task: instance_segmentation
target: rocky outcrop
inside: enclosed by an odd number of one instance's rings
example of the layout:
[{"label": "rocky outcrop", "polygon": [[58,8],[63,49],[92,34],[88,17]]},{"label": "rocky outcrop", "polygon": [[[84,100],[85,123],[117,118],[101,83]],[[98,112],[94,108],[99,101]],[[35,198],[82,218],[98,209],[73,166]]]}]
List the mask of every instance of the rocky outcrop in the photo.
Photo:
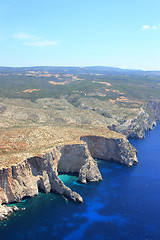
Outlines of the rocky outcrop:
[{"label": "rocky outcrop", "polygon": [[137,152],[135,148],[131,145],[127,139],[123,138],[117,138],[119,139],[113,138],[107,138],[99,136],[82,136],[81,139],[87,143],[89,151],[90,151],[92,157],[95,158],[103,159],[109,161],[114,161],[122,163],[129,166],[132,166],[133,164],[138,162],[137,157]]},{"label": "rocky outcrop", "polygon": [[[46,193],[53,192],[66,196],[76,202],[83,202],[82,197],[77,193],[71,190],[69,187],[65,186],[61,179],[58,177],[58,173],[68,173],[70,172],[79,174],[79,181],[86,184],[87,181],[94,182],[102,180],[102,177],[96,162],[93,158],[100,158],[106,160],[112,160],[131,166],[137,161],[135,148],[131,146],[127,139],[125,137],[119,138],[107,138],[99,136],[92,136],[90,135],[81,137],[82,142],[54,147],[50,153],[47,153],[41,157],[34,157],[27,159],[24,161],[6,168],[0,169],[0,204],[6,204],[8,203],[19,202],[25,197],[32,197],[38,194],[39,190]],[[4,205],[0,205],[0,219],[4,219],[12,212],[10,208]]]},{"label": "rocky outcrop", "polygon": [[92,161],[90,160],[85,163],[87,164],[84,164],[80,170],[79,175],[79,181],[85,184],[88,182],[86,181],[92,182],[96,182],[100,180],[102,180],[101,174],[100,173],[98,167],[94,167],[96,166],[94,165],[98,166],[97,165],[96,161]]},{"label": "rocky outcrop", "polygon": [[149,115],[154,119],[157,121],[160,120],[160,101],[155,101],[151,100],[147,102],[146,107],[146,111],[148,111]]},{"label": "rocky outcrop", "polygon": [[89,152],[87,144],[83,143],[84,144],[79,144],[65,145],[62,147],[58,147],[54,149],[54,152],[55,156],[60,156],[60,158],[58,157],[57,171],[60,172],[66,172],[64,173],[72,172],[76,173],[75,172],[79,174],[79,181],[83,183],[87,183],[87,181],[94,182],[102,180],[102,177],[97,165],[96,161],[92,158],[90,152]]},{"label": "rocky outcrop", "polygon": [[[58,172],[66,172],[64,173],[73,172],[80,173],[79,179],[82,183],[86,183],[88,181],[97,181],[102,180],[97,164],[93,159],[90,154],[86,143],[81,144],[65,145],[53,148],[53,151],[44,155],[43,157],[34,157],[7,168],[0,169],[0,204],[5,203],[19,202],[25,197],[32,197],[38,194],[39,190],[47,193],[50,192],[56,192],[61,195],[64,195],[70,198],[76,202],[83,202],[82,197],[77,193],[71,190],[69,187],[65,186],[61,179],[58,176]],[[9,215],[11,209],[3,206],[1,206],[0,211],[0,217],[6,216],[7,210]]]},{"label": "rocky outcrop", "polygon": [[153,119],[151,117],[144,109],[141,109],[139,116],[131,120],[129,120],[120,125],[117,126],[113,125],[110,127],[109,127],[110,129],[125,135],[128,137],[126,138],[144,138],[145,136],[145,131],[154,128],[152,127],[156,125],[156,121]]},{"label": "rocky outcrop", "polygon": [[14,213],[12,212],[19,211],[19,209],[15,206],[10,207],[5,205],[0,205],[0,222],[2,220],[6,220],[9,214],[10,215]]},{"label": "rocky outcrop", "polygon": [[145,132],[151,129],[153,129],[154,126],[156,126],[156,121],[160,120],[160,103],[159,101],[155,101],[149,100],[144,106],[139,113],[138,117],[128,120],[123,123],[119,125],[115,125],[109,126],[109,129],[123,134],[127,136],[129,138],[144,138],[145,136]]},{"label": "rocky outcrop", "polygon": [[[53,151],[44,155],[43,157],[36,157],[30,158],[22,162],[5,169],[6,168],[0,169],[0,191],[1,189],[0,201],[3,203],[18,202],[27,196],[31,197],[37,195],[39,190],[43,191],[47,193],[53,191],[58,193],[69,197],[73,200],[82,202],[83,201],[79,194],[73,192],[67,187],[63,183],[58,176],[58,171],[65,172],[79,172],[83,165],[85,165],[87,162],[94,161],[89,154],[86,144],[77,144],[73,145],[66,145],[58,147],[53,148]],[[101,176],[99,172],[100,177],[96,180],[101,180]],[[96,162],[94,166],[98,169]],[[73,164],[70,163],[73,162]]]}]

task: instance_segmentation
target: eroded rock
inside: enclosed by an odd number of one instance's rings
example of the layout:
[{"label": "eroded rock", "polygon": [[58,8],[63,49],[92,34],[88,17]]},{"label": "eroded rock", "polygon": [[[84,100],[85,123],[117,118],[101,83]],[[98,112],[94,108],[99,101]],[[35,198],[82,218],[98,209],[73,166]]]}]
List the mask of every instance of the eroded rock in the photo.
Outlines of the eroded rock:
[{"label": "eroded rock", "polygon": [[119,162],[125,164],[129,166],[132,166],[133,164],[138,162],[137,157],[137,153],[136,149],[132,146],[126,138],[117,138],[119,139],[111,138],[107,138],[99,136],[82,136],[81,139],[87,143],[89,151],[90,151],[92,157],[94,158],[105,159],[103,160],[114,161]]},{"label": "eroded rock", "polygon": [[[79,181],[83,183],[87,183],[87,181],[94,182],[102,180],[102,176],[98,168],[97,162],[92,158],[98,158],[110,161],[110,160],[119,162],[131,166],[137,162],[136,152],[135,148],[131,145],[125,137],[119,138],[107,138],[100,136],[88,135],[90,136],[82,136],[80,143],[76,143],[54,147],[52,151],[43,155],[42,157],[35,157],[29,158],[22,162],[16,164],[9,167],[0,169],[0,204],[16,202],[20,202],[25,197],[32,197],[38,194],[39,191],[43,191],[47,193],[51,192],[55,192],[63,196],[69,197],[71,199],[76,202],[83,202],[82,197],[77,193],[73,191],[63,183],[63,181],[58,177],[58,173],[68,173],[70,172],[79,174]],[[9,208],[8,206],[0,205],[0,219],[3,219],[17,209]]]},{"label": "eroded rock", "polygon": [[10,207],[6,205],[0,205],[0,220],[6,220],[9,215],[11,215],[14,211],[18,211],[20,210],[16,207],[18,206],[14,206]]},{"label": "eroded rock", "polygon": [[138,116],[133,118],[133,119],[128,120],[121,124],[117,125],[113,125],[109,126],[109,129],[123,134],[127,136],[129,138],[138,138],[140,139],[145,137],[145,132],[151,129],[153,129],[154,126],[156,126],[156,121],[159,121],[160,119],[160,102],[155,100],[149,100],[141,109]]}]

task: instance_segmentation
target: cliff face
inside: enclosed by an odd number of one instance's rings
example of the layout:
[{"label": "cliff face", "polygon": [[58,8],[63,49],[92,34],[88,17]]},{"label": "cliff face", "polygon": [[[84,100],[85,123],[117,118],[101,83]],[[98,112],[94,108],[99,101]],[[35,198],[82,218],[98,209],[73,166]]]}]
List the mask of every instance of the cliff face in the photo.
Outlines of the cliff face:
[{"label": "cliff face", "polygon": [[66,145],[62,147],[57,147],[54,151],[56,156],[57,152],[60,157],[60,159],[58,156],[57,167],[57,171],[59,172],[63,172],[67,173],[70,172],[74,172],[79,173],[79,181],[83,183],[87,183],[87,181],[93,182],[102,180],[102,177],[98,168],[98,166],[96,162],[92,157],[90,152],[89,152],[87,144],[83,143],[84,144],[78,144]]},{"label": "cliff face", "polygon": [[63,184],[64,183],[60,180],[52,162],[51,163],[51,158],[47,156],[44,158],[40,158],[34,157],[16,165],[6,169],[2,169],[0,172],[1,197],[1,203],[20,202],[22,198],[27,196],[31,197],[37,195],[39,190],[43,190],[45,192],[55,191],[61,194],[66,195],[70,197],[75,201],[82,201],[82,198],[77,194],[73,194],[73,192]]},{"label": "cliff face", "polygon": [[[73,193],[70,189],[65,186],[58,176],[58,172],[66,172],[64,173],[73,172],[81,172],[80,176],[83,175],[82,166],[84,170],[86,164],[89,166],[87,174],[85,174],[85,177],[79,177],[82,182],[86,183],[87,180],[93,181],[97,181],[102,180],[101,174],[98,169],[97,163],[94,161],[89,152],[86,143],[80,144],[66,145],[53,148],[53,151],[44,155],[43,157],[34,157],[12,166],[8,168],[4,168],[0,170],[0,202],[3,203],[17,202],[21,201],[23,197],[28,196],[33,197],[31,196],[37,195],[39,190],[41,190],[47,193],[51,191],[54,191],[62,195],[65,195],[69,197],[73,200],[82,202],[83,201],[79,194]],[[92,172],[93,169],[96,169],[97,173],[96,178]],[[88,175],[92,175],[92,179],[87,177]]]},{"label": "cliff face", "polygon": [[160,102],[158,101],[153,101],[151,100],[147,102],[146,108],[149,112],[149,113],[152,117],[153,118],[156,120],[160,120]]},{"label": "cliff face", "polygon": [[[69,188],[64,185],[64,184],[58,176],[58,172],[75,172],[79,173],[79,179],[82,183],[86,183],[88,181],[97,181],[102,180],[96,161],[94,161],[90,154],[86,143],[81,144],[65,145],[53,148],[53,151],[44,155],[43,157],[36,157],[30,158],[22,162],[7,168],[0,169],[0,204],[4,203],[19,202],[25,197],[29,196],[30,197],[37,195],[40,190],[47,193],[53,191],[66,196],[70,198],[74,201],[83,202],[82,197],[78,193],[74,192]],[[0,219],[4,219],[6,215],[11,213],[11,209],[7,207],[0,206]]]},{"label": "cliff face", "polygon": [[[52,191],[68,197],[74,201],[83,202],[82,197],[78,193],[74,192],[69,188],[65,186],[58,176],[59,172],[67,173],[70,172],[79,173],[79,181],[83,183],[98,181],[102,180],[96,161],[91,157],[117,161],[130,166],[137,162],[136,151],[125,138],[117,139],[108,139],[104,137],[92,136],[81,136],[82,143],[58,146],[53,148],[52,152],[46,154],[42,157],[33,157],[7,168],[0,169],[0,204],[15,202],[20,202],[23,198],[28,196],[31,197],[37,195],[40,190],[47,193]],[[11,211],[11,209],[0,205],[0,219],[4,219]]]},{"label": "cliff face", "polygon": [[133,164],[138,162],[137,157],[136,158],[137,153],[136,149],[131,145],[127,139],[122,139],[124,138],[118,139],[111,138],[109,139],[103,137],[95,136],[82,136],[81,139],[87,143],[89,150],[92,156],[92,157],[102,159],[109,161],[114,161],[122,163],[127,165],[132,166]]},{"label": "cliff face", "polygon": [[138,117],[135,118],[131,120],[129,120],[120,125],[113,125],[110,127],[109,127],[110,129],[123,134],[127,136],[129,138],[144,138],[145,136],[145,131],[152,129],[153,129],[154,126],[156,126],[156,121],[159,120],[160,120],[160,102],[158,101],[148,101],[146,105],[143,107],[139,113]]}]

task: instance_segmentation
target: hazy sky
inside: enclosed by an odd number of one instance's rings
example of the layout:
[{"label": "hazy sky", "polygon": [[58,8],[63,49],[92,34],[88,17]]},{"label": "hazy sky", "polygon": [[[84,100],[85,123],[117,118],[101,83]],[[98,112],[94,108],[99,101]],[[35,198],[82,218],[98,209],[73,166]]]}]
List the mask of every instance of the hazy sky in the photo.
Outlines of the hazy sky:
[{"label": "hazy sky", "polygon": [[124,68],[147,69],[151,69],[160,70],[160,0],[42,0],[0,0],[0,66],[89,66],[111,66]]}]

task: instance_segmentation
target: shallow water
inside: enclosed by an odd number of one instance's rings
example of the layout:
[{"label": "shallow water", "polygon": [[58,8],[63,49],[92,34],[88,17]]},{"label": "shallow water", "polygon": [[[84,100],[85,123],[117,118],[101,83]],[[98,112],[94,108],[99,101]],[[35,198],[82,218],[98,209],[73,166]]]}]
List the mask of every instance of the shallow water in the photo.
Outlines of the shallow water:
[{"label": "shallow water", "polygon": [[103,161],[98,162],[103,177],[103,181],[98,183],[91,183],[84,185],[77,182],[78,178],[75,176],[69,176],[65,175],[61,177],[65,184],[82,195],[84,200],[84,204],[77,204],[67,199],[54,194],[45,194],[41,193],[36,198],[28,199],[17,205],[20,209],[25,206],[26,210],[17,212],[6,221],[0,223],[0,240],[40,239],[73,240],[71,239],[82,240],[122,240],[126,239],[143,240],[160,240],[160,151],[160,124],[152,131],[147,132],[145,140],[131,140],[131,143],[138,149],[138,154],[139,164],[132,168],[116,163],[110,163]]}]

